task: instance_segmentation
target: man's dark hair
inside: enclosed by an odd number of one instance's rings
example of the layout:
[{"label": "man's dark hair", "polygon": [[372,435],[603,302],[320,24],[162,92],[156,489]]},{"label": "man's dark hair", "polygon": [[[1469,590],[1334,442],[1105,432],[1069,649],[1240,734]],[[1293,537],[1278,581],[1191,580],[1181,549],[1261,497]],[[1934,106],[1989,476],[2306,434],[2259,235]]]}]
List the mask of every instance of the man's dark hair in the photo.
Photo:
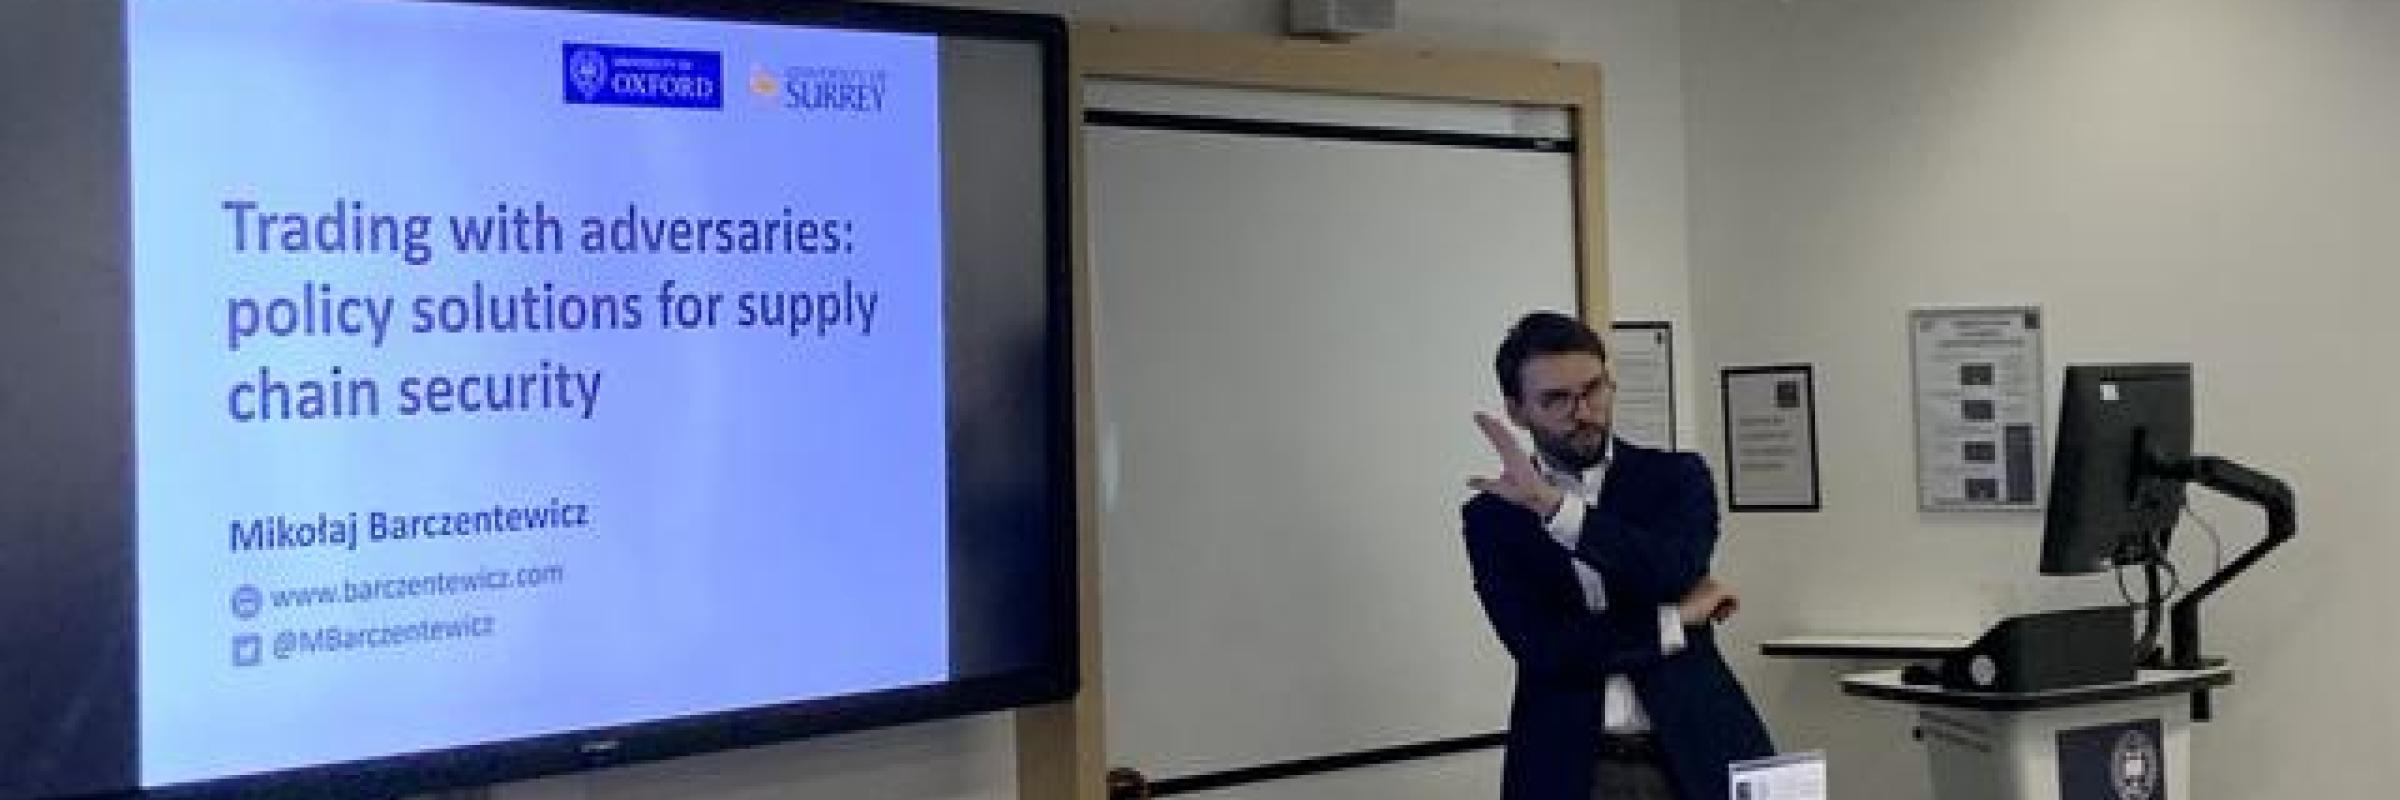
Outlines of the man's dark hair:
[{"label": "man's dark hair", "polygon": [[1521,369],[1526,362],[1537,356],[1582,353],[1590,353],[1606,361],[1607,355],[1603,341],[1595,331],[1577,318],[1550,311],[1528,313],[1514,325],[1500,344],[1494,360],[1495,375],[1506,398],[1513,403],[1521,400]]}]

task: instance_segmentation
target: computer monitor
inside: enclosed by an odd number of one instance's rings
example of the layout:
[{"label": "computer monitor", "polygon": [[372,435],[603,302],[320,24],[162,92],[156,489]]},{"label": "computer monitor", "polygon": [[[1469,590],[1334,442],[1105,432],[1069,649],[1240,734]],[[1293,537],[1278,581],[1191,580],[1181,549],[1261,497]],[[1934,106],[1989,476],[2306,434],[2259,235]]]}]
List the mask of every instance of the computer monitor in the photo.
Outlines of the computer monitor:
[{"label": "computer monitor", "polygon": [[2171,475],[2169,469],[2189,463],[2193,425],[2190,364],[2071,365],[2066,370],[2040,567],[2044,575],[2071,575],[2163,561],[2171,532],[2184,503],[2184,480]]}]

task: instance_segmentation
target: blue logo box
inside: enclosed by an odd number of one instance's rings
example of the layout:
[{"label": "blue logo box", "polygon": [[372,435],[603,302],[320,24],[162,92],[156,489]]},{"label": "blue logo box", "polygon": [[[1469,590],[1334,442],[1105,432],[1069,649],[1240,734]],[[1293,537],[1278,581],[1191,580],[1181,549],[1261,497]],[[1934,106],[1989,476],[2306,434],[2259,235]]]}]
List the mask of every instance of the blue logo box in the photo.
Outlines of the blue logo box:
[{"label": "blue logo box", "polygon": [[570,104],[712,109],[723,108],[722,58],[719,52],[567,42],[561,48],[564,101]]}]

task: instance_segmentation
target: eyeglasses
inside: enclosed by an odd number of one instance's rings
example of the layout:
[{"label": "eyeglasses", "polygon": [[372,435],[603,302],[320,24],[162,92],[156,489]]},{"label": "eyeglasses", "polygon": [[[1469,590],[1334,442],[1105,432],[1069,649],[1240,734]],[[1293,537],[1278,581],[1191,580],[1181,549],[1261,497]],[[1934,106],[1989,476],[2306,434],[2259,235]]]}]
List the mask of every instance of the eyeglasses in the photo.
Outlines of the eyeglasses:
[{"label": "eyeglasses", "polygon": [[1616,386],[1611,376],[1603,374],[1586,384],[1580,390],[1563,388],[1543,391],[1534,396],[1534,407],[1545,414],[1560,415],[1568,414],[1581,407],[1587,401],[1594,403],[1594,408],[1605,408],[1612,398]]}]

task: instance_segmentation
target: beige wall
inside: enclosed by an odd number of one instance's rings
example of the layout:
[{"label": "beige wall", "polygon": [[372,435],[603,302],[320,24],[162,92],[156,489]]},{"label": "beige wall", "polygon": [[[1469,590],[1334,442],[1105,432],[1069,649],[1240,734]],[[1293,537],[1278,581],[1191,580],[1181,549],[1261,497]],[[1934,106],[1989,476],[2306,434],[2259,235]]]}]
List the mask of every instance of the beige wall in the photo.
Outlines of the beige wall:
[{"label": "beige wall", "polygon": [[[1990,0],[1693,0],[1684,4],[1692,274],[1703,363],[1796,359],[1818,363],[1825,512],[1729,518],[1723,571],[1749,594],[1740,639],[1829,630],[1978,630],[1996,614],[2090,592],[2035,577],[2037,515],[1943,516],[1915,512],[1904,314],[1912,304],[2037,303],[2046,308],[2052,399],[2058,366],[2074,361],[2189,360],[2197,365],[2198,444],[2289,479],[2301,497],[2301,539],[2214,603],[2209,643],[2241,672],[2194,743],[2196,798],[2389,797],[2400,782],[2400,697],[2387,682],[2400,642],[2384,586],[2394,562],[2400,439],[2390,400],[2400,381],[2382,366],[2400,237],[2400,46],[2400,4],[2375,0]],[[1849,800],[1914,800],[1927,794],[1922,761],[1900,713],[1837,695],[1833,663],[1770,663],[1752,656],[1739,663],[1786,746],[1831,748],[1836,796]],[[2200,506],[2236,548],[2256,539],[2256,514],[2219,501]],[[2207,537],[2186,523],[2176,544],[2188,575],[2209,568]]]}]

